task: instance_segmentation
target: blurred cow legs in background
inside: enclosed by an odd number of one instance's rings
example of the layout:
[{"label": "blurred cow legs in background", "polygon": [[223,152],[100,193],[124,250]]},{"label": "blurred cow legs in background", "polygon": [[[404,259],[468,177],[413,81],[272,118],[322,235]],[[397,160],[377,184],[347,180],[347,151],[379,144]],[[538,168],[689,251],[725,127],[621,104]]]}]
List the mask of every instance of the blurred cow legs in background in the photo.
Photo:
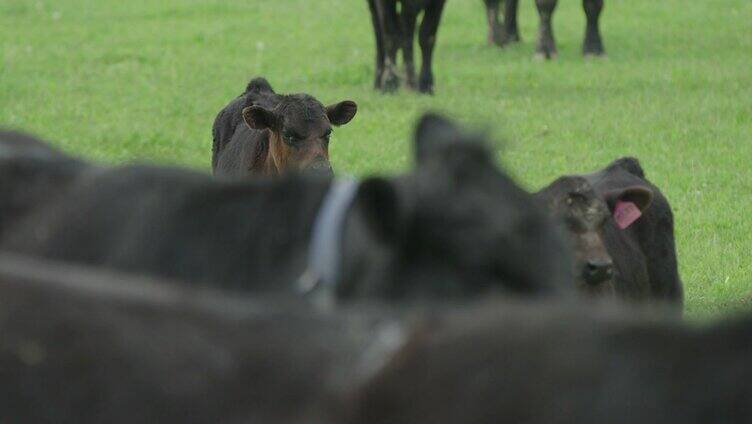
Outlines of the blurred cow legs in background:
[{"label": "blurred cow legs in background", "polygon": [[[405,65],[406,86],[422,93],[432,94],[433,90],[432,57],[436,41],[437,31],[446,0],[368,0],[376,42],[376,63],[374,87],[385,92],[395,92],[399,87],[400,82],[397,73],[397,51],[402,48]],[[423,12],[419,32],[419,43],[422,55],[422,65],[418,81],[416,81],[414,58],[414,41],[418,17]]]},{"label": "blurred cow legs in background", "polygon": [[402,35],[402,49],[405,71],[406,84],[411,89],[417,89],[416,81],[414,59],[414,39],[417,22],[417,17],[419,10],[403,6],[401,13]]},{"label": "blurred cow legs in background", "polygon": [[583,54],[586,56],[596,56],[603,55],[605,51],[603,46],[599,28],[599,18],[603,8],[603,0],[583,0],[583,7],[587,18],[586,30],[583,45]]},{"label": "blurred cow legs in background", "polygon": [[557,4],[557,0],[536,0],[536,6],[538,10],[540,18],[539,36],[536,48],[536,58],[543,59],[554,59],[558,56],[553,33],[552,22],[553,14]]},{"label": "blurred cow legs in background", "polygon": [[370,10],[375,33],[377,47],[376,60],[375,88],[390,92],[396,91],[399,86],[399,79],[396,73],[396,69],[397,51],[400,47],[400,43],[401,37],[400,32],[399,17],[397,13],[397,0],[368,0]]},{"label": "blurred cow legs in background", "polygon": [[426,8],[424,16],[420,26],[419,42],[422,53],[422,63],[418,90],[422,93],[433,94],[433,88],[432,58],[436,40],[437,32],[445,2],[445,0],[434,0]]},{"label": "blurred cow legs in background", "polygon": [[[503,47],[508,44],[521,40],[517,23],[517,19],[519,0],[484,0],[486,6],[488,25],[488,43]],[[539,34],[536,49],[536,57],[542,59],[553,59],[557,57],[557,52],[552,25],[553,16],[558,0],[534,0],[540,17]],[[604,0],[583,0],[583,7],[587,21],[583,46],[583,56],[599,56],[605,53],[599,29],[599,20],[604,4]],[[499,16],[502,1],[504,3],[503,22],[500,22]]]},{"label": "blurred cow legs in background", "polygon": [[384,72],[385,58],[384,36],[379,20],[379,14],[374,0],[368,0],[368,3],[371,15],[375,36],[376,47],[375,62],[375,74],[374,89],[381,89],[382,85],[382,76]]},{"label": "blurred cow legs in background", "polygon": [[[521,41],[517,23],[517,15],[519,0],[485,0],[487,11],[488,27],[488,43],[497,45],[502,47],[508,44]],[[504,1],[503,23],[499,21],[499,14],[502,1]]]}]

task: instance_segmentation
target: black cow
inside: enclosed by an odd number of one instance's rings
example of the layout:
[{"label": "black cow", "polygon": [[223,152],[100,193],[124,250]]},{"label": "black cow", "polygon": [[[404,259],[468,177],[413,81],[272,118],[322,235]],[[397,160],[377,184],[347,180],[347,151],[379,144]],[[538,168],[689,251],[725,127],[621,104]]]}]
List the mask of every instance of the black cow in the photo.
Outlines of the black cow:
[{"label": "black cow", "polygon": [[399,178],[369,178],[357,184],[294,176],[274,180],[222,181],[194,171],[159,167],[127,166],[82,175],[63,197],[55,199],[0,240],[0,248],[48,258],[101,266],[241,290],[290,290],[298,277],[306,290],[319,280],[341,297],[379,297],[394,298],[469,295],[497,289],[520,293],[551,292],[571,286],[570,261],[553,225],[532,199],[494,165],[493,156],[476,137],[466,135],[443,119],[432,115],[422,118],[416,133],[416,170]]},{"label": "black cow", "polygon": [[333,126],[346,125],[357,113],[357,103],[348,100],[325,107],[318,100],[307,94],[280,95],[276,93],[264,78],[255,78],[247,86],[245,92],[231,102],[219,112],[213,125],[212,169],[216,176],[241,177],[252,175],[276,176],[291,171],[317,171],[331,176],[328,148]]},{"label": "black cow", "polygon": [[567,176],[559,178],[535,195],[547,204],[551,213],[563,220],[574,243],[577,261],[575,276],[580,287],[592,292],[614,292],[627,298],[641,300],[658,299],[681,305],[683,301],[683,292],[677,264],[672,211],[668,201],[658,188],[646,179],[642,168],[636,158],[622,158],[615,161],[602,170],[591,174]]},{"label": "black cow", "polygon": [[[422,93],[432,94],[434,85],[432,66],[433,51],[435,46],[438,28],[446,0],[368,0],[376,42],[375,88],[387,92],[397,91],[400,79],[397,75],[397,52],[402,49],[405,68],[406,85],[412,89],[416,89]],[[424,12],[419,30],[418,39],[422,55],[422,66],[416,83],[413,51],[414,39],[418,15]]]},{"label": "black cow", "polygon": [[752,316],[705,328],[687,326],[653,313],[639,312],[632,308],[622,310],[560,304],[516,305],[491,303],[488,308],[459,313],[453,317],[443,315],[415,330],[389,363],[355,398],[348,424],[445,424],[454,423],[477,424],[517,423],[544,424],[598,424],[605,423],[698,424],[710,422],[742,424],[752,422]]},{"label": "black cow", "polygon": [[752,416],[752,317],[707,328],[690,327],[653,313],[556,301],[515,303],[493,300],[482,306],[436,304],[405,308],[358,304],[321,314],[295,299],[238,296],[74,267],[0,255],[0,411],[6,421],[43,423],[228,422],[369,424],[373,423],[416,424],[525,422],[562,424],[631,423],[749,423]]},{"label": "black cow", "polygon": [[360,311],[355,315],[341,311],[336,316],[316,313],[301,300],[263,297],[250,300],[238,296],[105,272],[0,254],[0,416],[4,422],[23,423],[276,423],[321,424],[333,422],[327,416],[335,394],[351,390],[351,385],[369,376],[381,357],[391,353],[389,339],[399,329],[384,311],[377,314]]},{"label": "black cow", "polygon": [[67,186],[84,170],[89,167],[85,162],[69,156],[38,139],[29,135],[17,132],[0,130],[0,236],[19,219],[28,214],[37,207],[62,194]]},{"label": "black cow", "polygon": [[[501,47],[509,43],[519,41],[520,39],[517,23],[517,13],[519,0],[484,0],[486,5],[489,29],[489,42],[494,42]],[[557,51],[552,28],[552,19],[558,0],[534,0],[540,16],[540,24],[539,35],[536,50],[536,56],[541,58],[550,59],[557,57]],[[585,56],[599,56],[605,53],[599,29],[599,18],[603,8],[603,0],[582,0],[587,22],[582,51]],[[499,23],[499,13],[501,1],[505,1],[504,22]]]}]

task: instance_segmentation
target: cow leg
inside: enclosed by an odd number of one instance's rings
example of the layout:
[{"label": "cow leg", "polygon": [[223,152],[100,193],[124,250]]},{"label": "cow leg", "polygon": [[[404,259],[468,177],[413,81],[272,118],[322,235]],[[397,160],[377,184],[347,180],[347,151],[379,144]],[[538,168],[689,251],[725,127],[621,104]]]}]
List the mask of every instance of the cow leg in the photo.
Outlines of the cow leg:
[{"label": "cow leg", "polygon": [[583,6],[587,20],[585,36],[583,44],[583,54],[586,56],[598,56],[603,55],[605,51],[603,46],[599,28],[599,18],[604,5],[603,0],[583,0]]},{"label": "cow leg", "polygon": [[422,63],[418,90],[422,93],[433,94],[433,83],[432,62],[433,51],[435,46],[438,28],[445,3],[445,0],[432,0],[426,8],[420,28],[419,39],[422,55]]},{"label": "cow leg", "polygon": [[486,6],[488,29],[487,41],[489,45],[495,44],[500,45],[500,33],[501,29],[499,21],[499,4],[501,0],[486,0]]},{"label": "cow leg", "polygon": [[375,67],[374,89],[382,89],[382,80],[384,72],[384,35],[379,11],[375,3],[375,0],[368,0],[368,3],[372,19],[372,23],[374,30],[376,46]]},{"label": "cow leg", "polygon": [[393,92],[397,90],[399,86],[399,78],[396,72],[396,68],[397,52],[400,47],[401,35],[399,17],[397,10],[396,0],[378,0],[377,5],[381,6],[381,14],[384,33],[384,48],[385,52],[384,71],[382,78],[382,90],[386,92]]},{"label": "cow leg", "polygon": [[538,10],[540,18],[539,38],[536,50],[536,57],[542,59],[552,59],[556,58],[557,54],[552,26],[552,17],[557,4],[557,0],[536,0],[536,6]]},{"label": "cow leg", "polygon": [[403,8],[401,12],[402,25],[402,46],[403,60],[405,65],[406,77],[406,83],[409,88],[414,89],[416,88],[416,81],[414,59],[414,40],[418,11],[407,7],[403,4]]},{"label": "cow leg", "polygon": [[503,31],[502,36],[503,38],[502,45],[521,41],[517,22],[518,8],[519,0],[506,0],[505,2]]}]

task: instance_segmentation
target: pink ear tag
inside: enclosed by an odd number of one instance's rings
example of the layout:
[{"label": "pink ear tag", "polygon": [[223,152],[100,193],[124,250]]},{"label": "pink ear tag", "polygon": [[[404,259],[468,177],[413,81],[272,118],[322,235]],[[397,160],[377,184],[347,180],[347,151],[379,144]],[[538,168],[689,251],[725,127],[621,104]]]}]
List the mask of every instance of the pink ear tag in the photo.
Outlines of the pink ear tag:
[{"label": "pink ear tag", "polygon": [[634,202],[622,201],[617,201],[614,209],[613,216],[618,227],[623,230],[627,228],[639,218],[643,214]]}]

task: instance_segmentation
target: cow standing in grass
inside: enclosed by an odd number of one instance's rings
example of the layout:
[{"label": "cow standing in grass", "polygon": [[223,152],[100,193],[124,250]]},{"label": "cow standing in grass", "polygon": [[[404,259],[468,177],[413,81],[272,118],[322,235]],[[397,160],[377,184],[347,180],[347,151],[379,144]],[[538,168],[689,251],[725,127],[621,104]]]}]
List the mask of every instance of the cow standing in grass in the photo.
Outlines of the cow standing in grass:
[{"label": "cow standing in grass", "polygon": [[340,126],[349,122],[357,113],[357,104],[351,101],[344,101],[325,107],[316,99],[306,94],[281,95],[276,93],[264,78],[256,78],[249,83],[244,93],[235,99],[219,112],[213,126],[212,168],[215,175],[226,177],[242,177],[250,175],[278,176],[290,171],[312,171],[332,175],[329,159],[328,147],[333,126]]},{"label": "cow standing in grass", "polygon": [[[495,43],[500,46],[519,41],[520,37],[517,22],[518,0],[485,0],[489,28],[488,33],[488,39],[490,43]],[[552,25],[553,14],[559,0],[534,0],[540,17],[539,35],[536,50],[536,57],[547,59],[552,59],[557,56],[557,52]],[[587,22],[582,51],[585,56],[599,56],[605,53],[599,29],[599,18],[603,8],[603,0],[582,0]],[[504,22],[499,22],[499,14],[502,1],[504,5]]]},{"label": "cow standing in grass", "polygon": [[600,293],[609,292],[625,298],[642,301],[659,300],[682,307],[683,299],[683,290],[678,271],[674,235],[673,213],[668,201],[658,188],[647,180],[640,164],[635,158],[626,157],[614,161],[602,170],[590,174],[562,176],[535,195],[548,206],[551,213],[562,221],[571,237],[576,258],[575,279],[583,291]]},{"label": "cow standing in grass", "polygon": [[[400,79],[397,75],[397,55],[400,48],[403,53],[406,83],[409,88],[416,89],[422,93],[432,94],[434,85],[432,66],[433,51],[435,47],[437,32],[445,2],[445,0],[368,0],[376,42],[375,88],[387,92],[397,91]],[[422,55],[422,63],[419,75],[416,79],[413,51],[414,38],[418,17],[421,12],[424,13],[419,29],[418,39]]]}]

